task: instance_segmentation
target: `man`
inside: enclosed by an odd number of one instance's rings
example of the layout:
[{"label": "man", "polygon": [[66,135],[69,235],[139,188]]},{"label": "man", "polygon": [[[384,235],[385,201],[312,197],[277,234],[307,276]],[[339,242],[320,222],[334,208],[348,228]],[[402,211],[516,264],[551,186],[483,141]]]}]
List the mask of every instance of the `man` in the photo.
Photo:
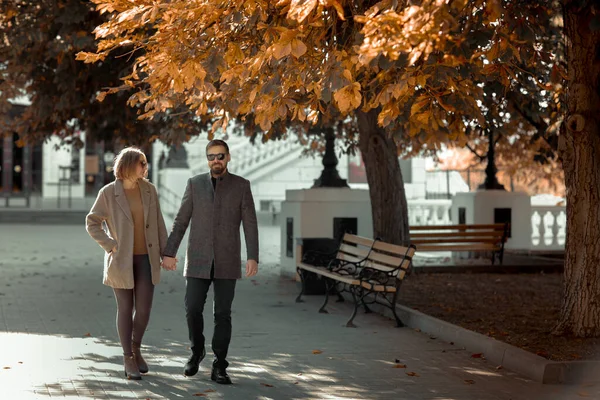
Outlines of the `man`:
[{"label": "man", "polygon": [[212,349],[215,355],[210,378],[220,384],[231,384],[231,380],[226,371],[228,364],[226,359],[231,338],[231,308],[234,296],[236,280],[241,278],[240,235],[240,224],[243,224],[247,250],[246,277],[256,276],[258,269],[258,232],[256,214],[249,181],[228,172],[227,167],[230,157],[228,145],[223,140],[212,140],[207,144],[206,153],[210,172],[194,176],[188,180],[183,198],[164,251],[163,265],[167,268],[174,268],[176,263],[175,256],[188,225],[191,224],[184,271],[186,282],[185,307],[192,353],[183,371],[186,376],[193,376],[198,372],[199,364],[205,356],[205,338],[203,334],[203,312],[208,291],[212,282],[214,293],[214,332],[212,342]]}]

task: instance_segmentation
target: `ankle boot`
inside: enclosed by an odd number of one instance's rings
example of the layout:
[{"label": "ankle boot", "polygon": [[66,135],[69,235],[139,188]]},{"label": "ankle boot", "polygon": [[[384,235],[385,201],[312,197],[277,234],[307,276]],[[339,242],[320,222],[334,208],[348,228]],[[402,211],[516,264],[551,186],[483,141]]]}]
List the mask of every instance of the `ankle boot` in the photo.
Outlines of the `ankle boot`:
[{"label": "ankle boot", "polygon": [[133,355],[124,355],[123,359],[124,361],[124,365],[125,375],[128,379],[135,380],[141,380],[141,377],[140,372]]},{"label": "ankle boot", "polygon": [[148,366],[141,354],[141,343],[138,343],[132,342],[132,345],[133,355],[137,365],[140,373],[147,373],[149,370]]}]

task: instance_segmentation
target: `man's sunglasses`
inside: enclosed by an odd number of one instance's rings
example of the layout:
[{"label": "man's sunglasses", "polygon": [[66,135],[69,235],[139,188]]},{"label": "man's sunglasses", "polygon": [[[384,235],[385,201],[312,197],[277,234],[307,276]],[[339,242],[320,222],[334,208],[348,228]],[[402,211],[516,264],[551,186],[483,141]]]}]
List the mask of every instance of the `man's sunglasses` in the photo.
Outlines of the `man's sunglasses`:
[{"label": "man's sunglasses", "polygon": [[207,157],[208,161],[213,161],[216,159],[221,161],[225,159],[226,155],[227,154],[221,153],[217,153],[219,154],[207,154]]}]

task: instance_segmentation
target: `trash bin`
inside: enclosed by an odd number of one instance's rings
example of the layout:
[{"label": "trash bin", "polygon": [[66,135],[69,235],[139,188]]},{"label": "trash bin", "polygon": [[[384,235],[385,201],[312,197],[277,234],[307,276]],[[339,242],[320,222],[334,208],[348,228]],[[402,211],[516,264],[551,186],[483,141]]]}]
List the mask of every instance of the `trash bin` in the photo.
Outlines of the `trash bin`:
[{"label": "trash bin", "polygon": [[[339,241],[332,238],[298,238],[297,243],[303,245],[302,256],[302,262],[317,266],[327,266],[330,261],[335,258],[339,245]],[[325,280],[322,276],[316,274],[308,271],[302,271],[305,283],[305,287],[304,294],[309,295],[320,295],[325,294],[326,289]]]}]

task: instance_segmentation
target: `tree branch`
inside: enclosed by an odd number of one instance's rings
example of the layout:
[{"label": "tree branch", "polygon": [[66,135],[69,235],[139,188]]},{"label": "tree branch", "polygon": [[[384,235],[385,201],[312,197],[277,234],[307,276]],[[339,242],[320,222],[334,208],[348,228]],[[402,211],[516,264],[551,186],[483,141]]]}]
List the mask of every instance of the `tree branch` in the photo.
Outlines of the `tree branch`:
[{"label": "tree branch", "polygon": [[470,150],[480,161],[484,161],[487,157],[488,156],[482,156],[479,154],[478,154],[476,150],[472,148],[469,144],[466,144],[466,148]]}]

